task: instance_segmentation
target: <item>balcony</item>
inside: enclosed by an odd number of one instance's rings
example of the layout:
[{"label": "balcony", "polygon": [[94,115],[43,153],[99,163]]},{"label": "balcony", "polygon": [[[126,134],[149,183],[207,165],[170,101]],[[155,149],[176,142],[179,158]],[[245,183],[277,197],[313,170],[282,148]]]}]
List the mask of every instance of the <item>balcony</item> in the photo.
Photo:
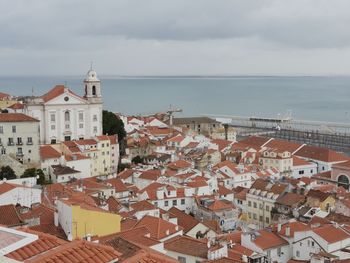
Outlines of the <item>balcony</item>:
[{"label": "balcony", "polygon": [[24,156],[23,152],[17,152],[16,155],[16,157],[23,157]]},{"label": "balcony", "polygon": [[23,145],[23,142],[17,142],[16,145]]},{"label": "balcony", "polygon": [[8,142],[7,145],[10,146],[14,146],[15,145],[14,142]]},{"label": "balcony", "polygon": [[33,142],[31,141],[29,141],[25,144],[29,145],[33,145]]}]

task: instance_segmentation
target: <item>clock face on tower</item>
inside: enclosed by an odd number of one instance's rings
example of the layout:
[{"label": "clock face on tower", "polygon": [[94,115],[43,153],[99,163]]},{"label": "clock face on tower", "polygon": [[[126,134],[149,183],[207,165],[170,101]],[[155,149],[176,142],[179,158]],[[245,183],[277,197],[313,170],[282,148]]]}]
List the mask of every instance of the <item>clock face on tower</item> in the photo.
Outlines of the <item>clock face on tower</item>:
[{"label": "clock face on tower", "polygon": [[67,101],[69,100],[69,97],[65,96],[67,97],[64,97],[64,100]]}]

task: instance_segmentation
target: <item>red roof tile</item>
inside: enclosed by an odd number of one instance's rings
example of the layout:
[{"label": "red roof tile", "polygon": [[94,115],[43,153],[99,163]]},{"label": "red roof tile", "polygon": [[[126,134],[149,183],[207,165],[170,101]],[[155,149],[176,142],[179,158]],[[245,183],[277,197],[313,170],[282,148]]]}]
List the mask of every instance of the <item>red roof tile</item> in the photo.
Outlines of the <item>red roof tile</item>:
[{"label": "red roof tile", "polygon": [[18,213],[17,212],[16,207],[12,204],[8,204],[10,205],[4,205],[0,206],[0,225],[3,225],[9,227],[17,226],[22,224],[23,223]]},{"label": "red roof tile", "polygon": [[40,146],[40,155],[41,159],[45,160],[48,159],[55,159],[60,158],[61,154],[55,149],[52,146],[48,145],[42,145],[44,146]]},{"label": "red roof tile", "polygon": [[83,98],[76,94],[68,88],[63,85],[56,85],[55,87],[50,90],[50,91],[40,97],[45,101],[43,102],[47,102],[59,96],[64,93],[66,89],[69,94],[70,94],[81,99],[83,99]]},{"label": "red roof tile", "polygon": [[39,122],[39,120],[24,114],[20,113],[0,113],[0,122]]}]

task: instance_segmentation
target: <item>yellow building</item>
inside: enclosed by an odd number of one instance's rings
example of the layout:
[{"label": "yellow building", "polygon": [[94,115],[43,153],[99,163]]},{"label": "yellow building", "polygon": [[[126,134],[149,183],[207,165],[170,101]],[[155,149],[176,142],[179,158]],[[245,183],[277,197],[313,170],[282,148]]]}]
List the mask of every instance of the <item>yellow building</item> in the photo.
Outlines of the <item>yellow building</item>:
[{"label": "yellow building", "polygon": [[311,189],[307,194],[307,200],[306,204],[310,206],[311,207],[318,207],[323,211],[328,211],[334,207],[336,201],[334,197],[331,193],[321,192],[323,191],[315,190]]},{"label": "yellow building", "polygon": [[13,104],[17,103],[17,100],[14,99],[8,94],[0,92],[0,109],[5,109],[13,105]]},{"label": "yellow building", "polygon": [[120,215],[108,212],[94,205],[88,196],[85,196],[84,199],[77,199],[76,197],[67,199],[61,199],[57,201],[57,212],[55,218],[55,223],[61,225],[69,240],[73,240],[77,238],[87,238],[93,236],[102,236],[120,232],[121,228],[121,219]]}]

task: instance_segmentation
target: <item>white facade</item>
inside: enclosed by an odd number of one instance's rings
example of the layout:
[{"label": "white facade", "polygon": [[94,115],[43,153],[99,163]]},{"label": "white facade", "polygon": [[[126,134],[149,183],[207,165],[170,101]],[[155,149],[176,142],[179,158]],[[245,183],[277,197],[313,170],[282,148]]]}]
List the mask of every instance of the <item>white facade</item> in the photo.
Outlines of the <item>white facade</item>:
[{"label": "white facade", "polygon": [[[41,203],[41,189],[33,188],[29,187],[25,187],[18,185],[14,185],[16,186],[12,189],[5,192],[0,195],[0,206],[3,205],[13,204],[14,205],[19,204],[26,207],[31,207],[32,204]],[[0,183],[0,187],[1,189],[1,184],[7,184],[3,182]]]},{"label": "white facade", "polygon": [[100,82],[94,70],[90,70],[87,75],[84,81],[85,91],[84,97],[78,96],[68,88],[62,85],[57,86],[43,96],[27,100],[25,104],[25,113],[40,120],[40,140],[42,144],[55,143],[70,140],[74,140],[91,138],[102,134],[102,99]]},{"label": "white facade", "polygon": [[26,165],[39,166],[40,162],[39,143],[39,121],[23,114],[11,113],[0,113],[0,156],[6,155]]}]

